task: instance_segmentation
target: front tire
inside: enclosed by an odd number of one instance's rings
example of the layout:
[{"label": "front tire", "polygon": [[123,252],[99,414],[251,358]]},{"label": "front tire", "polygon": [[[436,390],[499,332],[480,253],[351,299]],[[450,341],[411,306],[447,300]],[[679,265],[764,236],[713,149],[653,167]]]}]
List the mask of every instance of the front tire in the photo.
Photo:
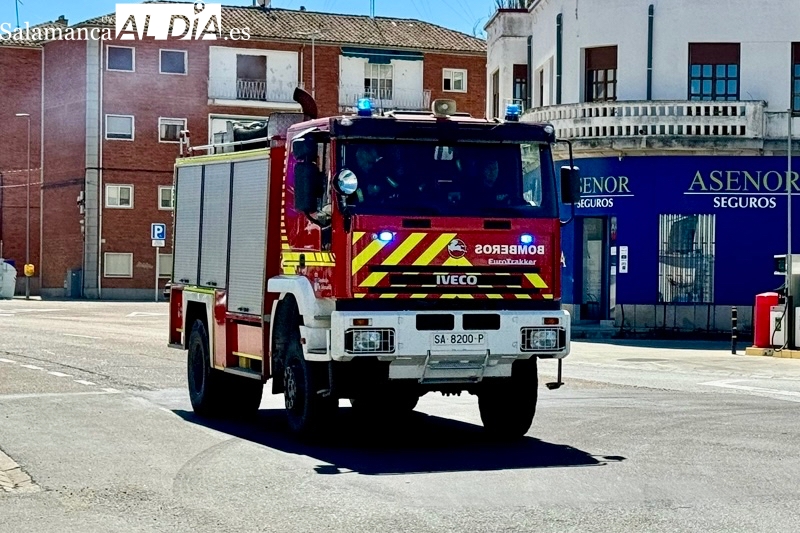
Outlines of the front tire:
[{"label": "front tire", "polygon": [[531,359],[516,361],[513,366],[511,378],[486,380],[478,394],[480,414],[485,430],[492,436],[506,440],[522,438],[530,429],[535,415],[538,396],[538,382],[537,361],[535,357]]},{"label": "front tire", "polygon": [[287,355],[284,370],[284,397],[288,424],[291,431],[302,436],[320,436],[329,425],[336,413],[338,406],[338,401],[334,398],[322,395],[322,391],[328,388],[327,381],[327,366],[323,363],[309,362],[305,360],[298,335],[296,339],[292,339],[287,345]]}]

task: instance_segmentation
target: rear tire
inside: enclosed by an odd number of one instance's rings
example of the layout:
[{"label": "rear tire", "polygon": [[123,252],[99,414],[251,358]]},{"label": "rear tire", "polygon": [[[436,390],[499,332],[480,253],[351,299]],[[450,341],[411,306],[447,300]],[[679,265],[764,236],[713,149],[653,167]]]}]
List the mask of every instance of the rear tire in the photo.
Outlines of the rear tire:
[{"label": "rear tire", "polygon": [[195,413],[201,416],[217,416],[225,412],[226,402],[225,374],[211,367],[208,335],[204,323],[200,320],[196,320],[193,324],[189,340],[189,346],[187,360],[187,367],[188,386],[191,404]]},{"label": "rear tire", "polygon": [[530,429],[535,415],[538,396],[538,384],[537,361],[535,357],[529,360],[521,360],[514,363],[511,378],[486,380],[478,394],[480,414],[485,430],[494,437],[506,440],[522,438]]}]

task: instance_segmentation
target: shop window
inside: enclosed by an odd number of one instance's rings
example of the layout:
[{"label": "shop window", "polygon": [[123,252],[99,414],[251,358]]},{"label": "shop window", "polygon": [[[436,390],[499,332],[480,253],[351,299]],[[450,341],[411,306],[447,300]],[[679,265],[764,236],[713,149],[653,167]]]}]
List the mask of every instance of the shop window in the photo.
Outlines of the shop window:
[{"label": "shop window", "polygon": [[792,48],[792,108],[794,112],[800,113],[800,43],[793,43]]},{"label": "shop window", "polygon": [[585,77],[586,88],[585,97],[585,102],[612,101],[617,100],[617,46],[591,48],[585,49],[585,62],[586,66]]},{"label": "shop window", "polygon": [[736,43],[690,43],[689,57],[690,57],[689,100],[718,101],[735,101],[739,99],[740,44]]},{"label": "shop window", "polygon": [[664,214],[659,216],[659,301],[666,303],[685,303],[708,304],[714,302],[715,232],[716,215],[701,214],[697,215],[672,215]]}]

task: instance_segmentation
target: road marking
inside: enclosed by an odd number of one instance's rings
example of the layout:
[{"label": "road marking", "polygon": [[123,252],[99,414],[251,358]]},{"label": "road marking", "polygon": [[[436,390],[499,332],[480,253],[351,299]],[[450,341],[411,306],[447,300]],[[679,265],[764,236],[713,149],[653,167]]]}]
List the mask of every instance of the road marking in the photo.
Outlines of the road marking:
[{"label": "road marking", "polygon": [[84,380],[73,380],[77,383],[88,386],[96,386],[96,384],[92,382]]},{"label": "road marking", "polygon": [[15,315],[11,314],[0,314],[0,317],[12,317]]},{"label": "road marking", "polygon": [[11,360],[7,359],[0,358],[0,362],[12,364],[16,364],[16,361]]},{"label": "road marking", "polygon": [[29,313],[27,314],[34,313],[41,313],[56,312],[65,311],[62,309],[12,309],[14,310],[8,309],[10,310],[0,310],[0,313],[11,314],[5,316],[12,316],[18,314]]},{"label": "road marking", "polygon": [[800,402],[800,392],[796,391],[790,391],[742,385],[735,384],[744,382],[749,380],[723,380],[703,383],[699,385],[706,386],[710,386],[727,389],[735,390],[752,393],[755,395],[772,397],[776,396],[783,400],[795,402]]},{"label": "road marking", "polygon": [[169,314],[167,313],[163,313],[141,312],[133,312],[126,316],[127,318],[142,317],[154,317],[169,316]]},{"label": "road marking", "polygon": [[72,377],[71,375],[55,371],[51,371],[47,373],[54,376],[62,378],[65,377]]},{"label": "road marking", "polygon": [[104,391],[88,391],[86,392],[52,393],[28,393],[18,394],[0,395],[0,402],[7,400],[32,399],[61,398],[67,398],[73,396],[109,395],[122,393],[119,391],[114,392]]},{"label": "road marking", "polygon": [[20,367],[29,369],[34,370],[45,370],[41,367],[35,366],[36,365],[21,364]]},{"label": "road marking", "polygon": [[72,334],[64,333],[63,335],[65,336],[78,338],[82,338],[98,340],[102,339],[101,337],[89,336],[88,335]]},{"label": "road marking", "polygon": [[116,389],[112,388],[103,388],[102,390],[107,393],[114,394],[121,392]]}]

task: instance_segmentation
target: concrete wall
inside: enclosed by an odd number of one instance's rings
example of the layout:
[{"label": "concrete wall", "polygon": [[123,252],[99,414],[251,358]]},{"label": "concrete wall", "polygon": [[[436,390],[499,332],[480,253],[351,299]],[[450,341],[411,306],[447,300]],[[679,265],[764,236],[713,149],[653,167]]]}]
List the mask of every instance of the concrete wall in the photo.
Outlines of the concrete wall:
[{"label": "concrete wall", "polygon": [[[732,306],[698,305],[620,305],[616,307],[614,320],[616,328],[632,333],[674,333],[678,334],[697,333],[707,333],[722,334],[731,332],[731,314]],[[751,335],[753,330],[753,306],[749,305],[737,306],[737,325],[739,333],[743,335]]]}]

